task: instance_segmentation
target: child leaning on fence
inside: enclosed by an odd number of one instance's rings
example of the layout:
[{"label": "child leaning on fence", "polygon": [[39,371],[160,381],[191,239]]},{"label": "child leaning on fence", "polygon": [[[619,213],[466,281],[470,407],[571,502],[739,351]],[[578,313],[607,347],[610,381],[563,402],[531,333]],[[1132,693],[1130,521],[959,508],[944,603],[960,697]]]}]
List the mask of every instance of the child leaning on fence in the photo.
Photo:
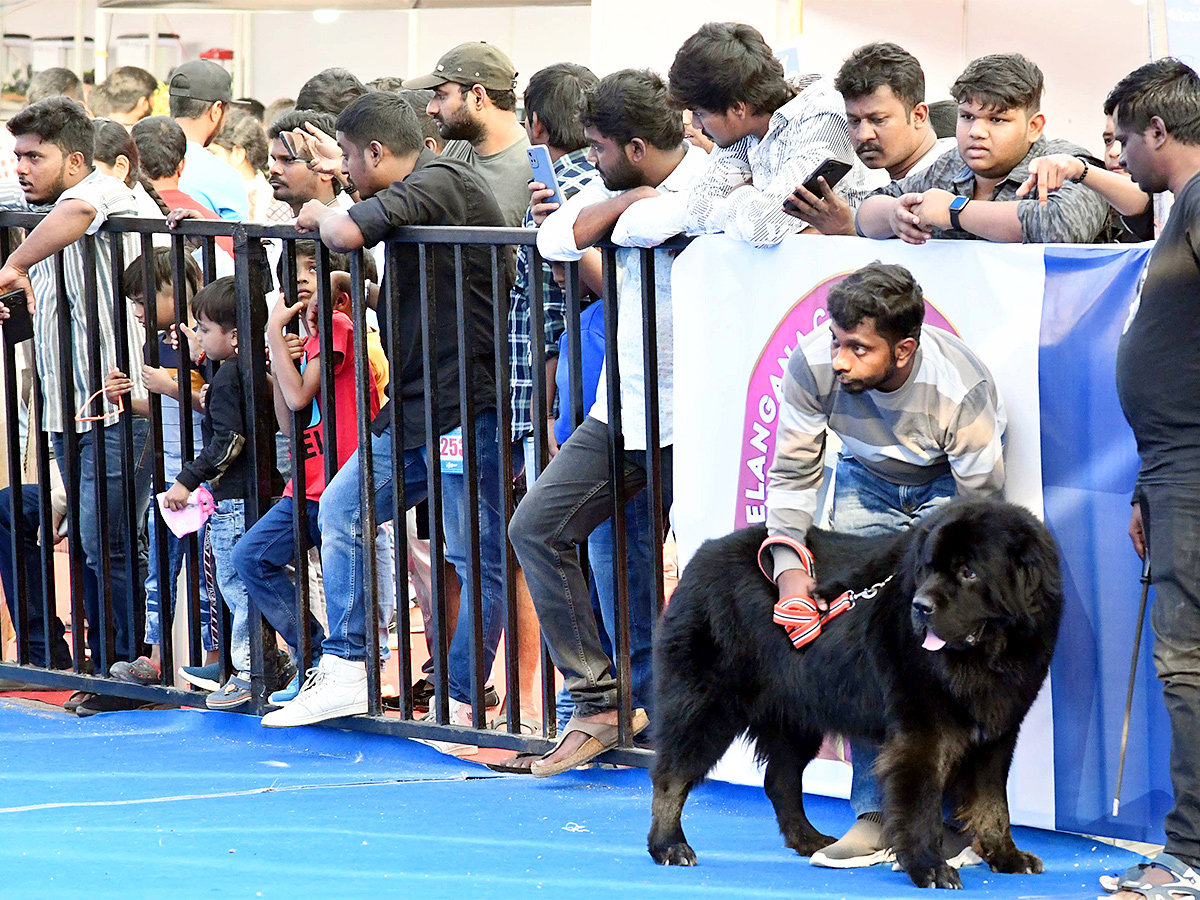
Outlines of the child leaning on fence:
[{"label": "child leaning on fence", "polygon": [[[155,248],[150,263],[155,293],[152,301],[145,297],[146,273],[145,257],[138,257],[126,268],[121,282],[138,321],[147,326],[147,306],[154,302],[154,324],[157,331],[157,366],[152,366],[151,341],[145,343],[141,380],[149,392],[160,397],[164,480],[172,483],[182,470],[182,423],[178,341],[176,335],[175,287],[169,248]],[[149,552],[146,589],[145,639],[152,652],[131,662],[119,661],[110,666],[110,675],[120,680],[138,684],[155,684],[161,679],[161,642],[162,624],[159,576],[160,567],[157,532],[161,525],[154,510],[148,516]],[[186,543],[166,529],[168,624],[173,616],[177,581]],[[200,393],[205,381],[198,368],[192,367],[190,375],[193,416],[193,447],[199,447],[202,440],[200,424]],[[192,257],[185,257],[182,288],[185,324],[192,299],[199,287],[200,272]],[[105,394],[110,404],[131,393],[133,385],[129,376],[115,368],[105,379]],[[201,632],[204,649],[215,659],[209,606],[201,603]],[[131,413],[144,418],[149,418],[149,400],[130,398]],[[199,573],[203,584],[203,567]]]},{"label": "child leaning on fence", "polygon": [[[321,537],[318,523],[319,501],[325,487],[325,462],[329,436],[324,428],[332,404],[336,433],[336,469],[357,450],[360,413],[356,389],[353,327],[349,316],[335,308],[331,313],[330,358],[322,357],[319,333],[320,311],[316,275],[316,244],[301,240],[296,248],[298,302],[293,305],[284,296],[271,312],[266,330],[271,355],[276,416],[283,432],[290,433],[294,416],[302,432],[297,436],[307,516],[307,532],[300,535],[301,550],[320,545]],[[256,606],[289,646],[297,665],[301,623],[287,567],[293,563],[298,547],[292,521],[295,509],[294,482],[289,481],[279,502],[250,529],[234,550],[233,562]],[[293,699],[300,689],[298,675],[289,685],[269,696],[273,704]],[[322,372],[327,364],[333,368],[333,397],[321,396]],[[310,614],[313,646],[318,652],[325,633],[320,621]],[[379,410],[379,396],[374,377],[370,384],[369,410],[361,411],[373,417]],[[301,315],[307,339],[285,333],[285,328],[297,315]],[[222,700],[229,706],[251,700],[248,690],[241,696],[231,689]],[[341,271],[349,267],[346,255],[333,253],[330,266]]]},{"label": "child leaning on fence", "polygon": [[[194,331],[181,323],[180,328],[191,344],[199,346],[209,360],[220,364],[209,386],[202,428],[204,447],[194,460],[183,464],[174,484],[164,496],[164,506],[175,511],[186,508],[194,491],[206,481],[216,503],[216,510],[208,521],[208,533],[213,552],[216,584],[233,617],[230,636],[232,662],[237,671],[220,690],[209,696],[209,708],[222,708],[222,696],[250,689],[250,652],[248,602],[245,587],[232,562],[233,547],[245,532],[244,507],[246,498],[256,487],[254,460],[243,450],[253,422],[252,416],[267,411],[270,401],[265,395],[256,402],[254,411],[246,408],[242,376],[238,358],[237,295],[233,277],[219,278],[196,294],[191,305],[196,324]],[[263,303],[262,297],[251,302]]]}]

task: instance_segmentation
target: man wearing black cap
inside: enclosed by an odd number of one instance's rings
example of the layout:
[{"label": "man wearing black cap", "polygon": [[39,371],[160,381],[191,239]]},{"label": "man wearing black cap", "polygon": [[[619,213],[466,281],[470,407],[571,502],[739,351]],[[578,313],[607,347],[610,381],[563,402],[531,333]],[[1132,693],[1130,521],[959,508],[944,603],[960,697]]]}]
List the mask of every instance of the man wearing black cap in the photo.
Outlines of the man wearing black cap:
[{"label": "man wearing black cap", "polygon": [[193,197],[225,219],[239,221],[249,218],[249,199],[242,177],[237,171],[205,149],[222,127],[229,107],[233,104],[231,76],[224,68],[208,60],[196,60],[181,64],[172,73],[169,83],[170,112],[187,137],[186,167],[178,188]]},{"label": "man wearing black cap", "polygon": [[461,159],[479,170],[495,194],[507,226],[520,227],[530,203],[528,184],[533,176],[526,152],[530,142],[516,115],[516,70],[508,56],[495,46],[484,42],[467,42],[445,53],[429,75],[405,81],[404,89],[433,89],[434,94],[426,110],[437,122],[443,137],[449,141],[464,142],[448,144],[444,152],[447,157]]}]

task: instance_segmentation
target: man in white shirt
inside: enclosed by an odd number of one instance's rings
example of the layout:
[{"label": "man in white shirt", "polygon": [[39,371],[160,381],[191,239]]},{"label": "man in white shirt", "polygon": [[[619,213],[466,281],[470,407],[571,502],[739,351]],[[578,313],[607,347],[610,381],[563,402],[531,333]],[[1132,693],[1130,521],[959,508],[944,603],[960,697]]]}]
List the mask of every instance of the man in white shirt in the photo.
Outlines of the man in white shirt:
[{"label": "man in white shirt", "polygon": [[[109,216],[137,216],[135,197],[122,181],[93,168],[94,127],[82,105],[64,97],[50,97],[21,111],[6,123],[14,136],[18,181],[0,184],[0,208],[47,213],[0,269],[0,293],[25,289],[33,315],[33,358],[41,381],[43,402],[39,424],[48,435],[56,457],[63,466],[69,501],[77,507],[80,538],[86,560],[83,585],[88,644],[97,672],[107,672],[113,661],[136,658],[138,636],[131,631],[133,604],[140,601],[140,585],[128,581],[127,560],[138,548],[126,546],[125,496],[134,491],[136,515],[143,516],[149,503],[149,469],[141,463],[131,472],[125,470],[120,428],[108,427],[101,436],[91,423],[101,416],[112,426],[118,411],[101,396],[89,405],[84,403],[116,363],[117,342],[125,341],[134,399],[148,397],[141,376],[143,335],[130,308],[126,309],[126,330],[122,335],[114,318],[112,255],[118,242],[127,261],[139,255],[133,236],[97,233]],[[42,588],[37,540],[39,526],[36,485],[26,485],[17,509],[25,518],[24,542],[31,660],[36,664],[61,668],[71,663],[60,620],[46,621],[42,613]],[[0,531],[4,536],[0,565],[10,604],[17,602],[12,580],[11,502],[7,489],[0,493]],[[54,254],[63,250],[64,295],[72,325],[68,359],[59,354],[59,287]],[[114,658],[107,653],[105,635],[101,632],[100,601],[107,594],[111,599]],[[100,696],[83,713],[136,708],[139,702]],[[142,460],[148,427],[145,419],[134,419],[134,459]],[[102,546],[98,510],[102,490],[107,507],[107,544]],[[90,272],[84,236],[94,236],[95,270]],[[97,472],[96,457],[98,440],[104,440],[105,470]],[[98,345],[99,367],[93,371],[89,349]],[[89,304],[85,283],[94,277],[95,297]],[[43,640],[49,631],[52,658],[45,659]],[[64,380],[69,383],[70,406],[64,400]],[[10,310],[0,305],[0,319],[8,318]],[[85,408],[77,420],[76,410],[82,403]]]},{"label": "man in white shirt", "polygon": [[[925,101],[925,78],[918,59],[894,43],[872,43],[859,48],[848,57],[835,77],[834,86],[844,99],[851,140],[858,158],[870,169],[883,169],[893,182],[924,170],[943,154],[957,148],[955,137],[938,139],[930,121],[929,108]],[[800,185],[790,199],[790,213],[824,234],[855,235],[854,208],[835,192],[824,186],[815,194]]]},{"label": "man in white shirt", "polygon": [[689,234],[722,232],[759,246],[777,245],[786,235],[805,232],[809,224],[784,212],[784,201],[828,160],[838,160],[852,167],[834,189],[854,208],[869,194],[888,182],[882,174],[870,171],[856,156],[850,139],[844,103],[828,77],[805,76],[794,83],[785,80],[783,67],[759,32],[746,24],[708,23],[682,45],[668,73],[672,104],[692,110],[692,119],[717,145],[707,171],[688,196],[686,229]]},{"label": "man in white shirt", "polygon": [[[607,236],[625,248],[616,252],[618,296],[617,344],[626,495],[623,504],[646,484],[645,451],[647,447],[642,333],[641,258],[639,247],[654,247],[683,230],[687,192],[707,167],[707,154],[683,141],[682,115],[668,105],[666,87],[659,75],[645,70],[623,70],[605,78],[590,92],[584,120],[590,160],[600,174],[543,221],[538,236],[538,250],[549,260],[574,261]],[[602,371],[595,405],[538,478],[511,520],[509,534],[525,575],[549,651],[576,706],[558,747],[543,757],[525,757],[534,776],[548,776],[580,765],[617,744],[617,687],[612,662],[603,650],[590,596],[575,550],[611,512],[614,500],[609,475],[607,378]],[[660,439],[664,506],[670,506],[672,423],[671,251],[655,252],[655,271]],[[634,734],[646,727],[647,716],[640,708],[633,715]]]},{"label": "man in white shirt", "polygon": [[187,136],[186,169],[180,180],[180,190],[194,197],[223,219],[241,221],[249,218],[249,199],[241,174],[206,149],[223,125],[228,109],[233,105],[231,76],[220,66],[208,60],[196,60],[184,63],[173,71],[169,84],[170,113]]}]

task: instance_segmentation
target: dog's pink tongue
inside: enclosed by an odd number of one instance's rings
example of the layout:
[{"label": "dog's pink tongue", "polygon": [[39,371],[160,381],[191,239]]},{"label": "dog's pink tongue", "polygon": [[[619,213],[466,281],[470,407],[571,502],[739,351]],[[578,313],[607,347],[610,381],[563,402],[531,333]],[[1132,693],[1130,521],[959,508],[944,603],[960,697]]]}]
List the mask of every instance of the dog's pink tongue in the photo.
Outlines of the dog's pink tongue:
[{"label": "dog's pink tongue", "polygon": [[931,630],[927,630],[922,646],[925,649],[929,651],[937,651],[941,649],[945,646],[946,642]]}]

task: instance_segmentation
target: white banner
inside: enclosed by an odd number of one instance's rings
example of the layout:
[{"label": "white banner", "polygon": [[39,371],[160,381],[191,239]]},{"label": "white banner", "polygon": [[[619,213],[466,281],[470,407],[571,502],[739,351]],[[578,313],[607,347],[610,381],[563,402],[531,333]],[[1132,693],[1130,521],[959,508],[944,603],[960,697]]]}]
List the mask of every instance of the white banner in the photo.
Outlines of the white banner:
[{"label": "white banner", "polygon": [[[776,248],[760,249],[718,235],[699,238],[674,261],[672,280],[675,350],[674,526],[681,569],[701,542],[763,518],[763,481],[772,454],[779,380],[796,341],[826,317],[824,301],[831,284],[875,259],[907,266],[922,287],[927,300],[927,323],[953,330],[977,352],[995,376],[1009,416],[1006,436],[1007,498],[1042,515],[1038,386],[1038,343],[1045,274],[1042,247],[942,241],[922,246],[840,237],[794,236]],[[1026,719],[1010,779],[1010,802],[1014,822],[1054,828],[1053,743],[1049,684]],[[805,789],[845,796],[849,786],[849,766],[821,761],[809,767]],[[712,775],[726,780],[762,783],[746,748],[735,747]]]}]

